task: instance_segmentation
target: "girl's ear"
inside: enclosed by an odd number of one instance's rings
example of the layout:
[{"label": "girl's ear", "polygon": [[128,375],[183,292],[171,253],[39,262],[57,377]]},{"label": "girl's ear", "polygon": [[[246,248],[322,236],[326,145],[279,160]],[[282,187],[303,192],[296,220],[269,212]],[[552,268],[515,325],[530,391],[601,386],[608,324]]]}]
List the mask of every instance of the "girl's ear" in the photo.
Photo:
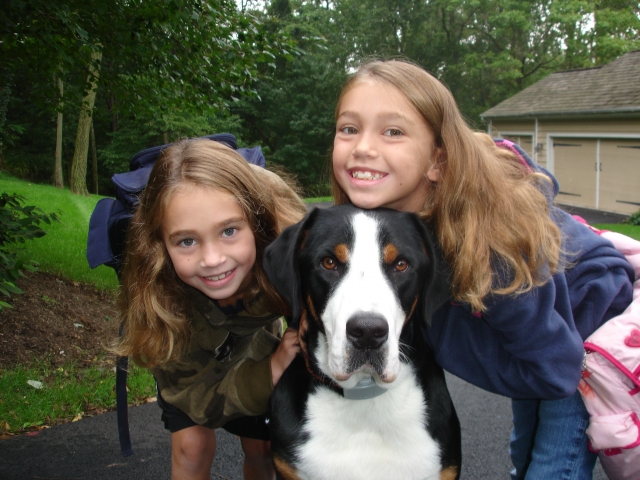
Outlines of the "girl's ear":
[{"label": "girl's ear", "polygon": [[440,167],[442,159],[442,148],[438,147],[434,149],[433,154],[431,158],[431,164],[428,169],[425,175],[428,180],[435,183],[439,182],[441,179],[441,171]]}]

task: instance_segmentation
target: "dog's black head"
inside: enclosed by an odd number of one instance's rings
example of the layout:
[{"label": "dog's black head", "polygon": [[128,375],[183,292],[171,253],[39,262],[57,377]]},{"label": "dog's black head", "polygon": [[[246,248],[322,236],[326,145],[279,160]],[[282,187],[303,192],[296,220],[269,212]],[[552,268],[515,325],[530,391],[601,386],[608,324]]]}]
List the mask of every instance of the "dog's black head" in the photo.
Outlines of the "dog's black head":
[{"label": "dog's black head", "polygon": [[435,235],[416,215],[387,209],[363,210],[350,205],[341,205],[326,209],[315,209],[301,222],[286,229],[265,251],[264,266],[271,283],[292,309],[294,319],[300,319],[301,344],[303,349],[323,373],[348,389],[362,377],[357,372],[374,376],[385,382],[394,382],[400,363],[400,338],[407,322],[416,320],[429,323],[433,311],[449,298],[450,290],[450,272],[442,258]]}]

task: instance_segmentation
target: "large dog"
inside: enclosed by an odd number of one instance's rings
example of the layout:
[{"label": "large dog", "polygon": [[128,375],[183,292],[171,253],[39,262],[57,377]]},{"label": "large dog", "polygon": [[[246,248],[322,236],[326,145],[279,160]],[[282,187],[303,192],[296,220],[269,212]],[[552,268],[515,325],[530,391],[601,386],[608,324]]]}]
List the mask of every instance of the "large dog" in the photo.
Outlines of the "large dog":
[{"label": "large dog", "polygon": [[270,281],[292,309],[293,318],[300,318],[298,336],[302,352],[283,374],[271,398],[271,444],[278,478],[314,480],[368,480],[455,479],[459,477],[461,454],[459,422],[446,385],[444,375],[419,330],[430,321],[432,312],[450,297],[449,271],[442,260],[434,234],[413,214],[384,209],[365,211],[348,204],[325,209],[314,209],[303,221],[286,229],[266,250],[264,264]]}]

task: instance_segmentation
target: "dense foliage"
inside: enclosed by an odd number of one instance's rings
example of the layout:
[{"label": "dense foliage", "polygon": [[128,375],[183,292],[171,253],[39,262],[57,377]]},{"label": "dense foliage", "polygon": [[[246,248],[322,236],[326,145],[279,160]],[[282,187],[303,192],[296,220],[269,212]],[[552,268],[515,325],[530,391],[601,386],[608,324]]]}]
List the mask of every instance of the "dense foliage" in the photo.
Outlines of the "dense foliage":
[{"label": "dense foliage", "polygon": [[[52,181],[56,143],[60,150],[65,185],[69,184],[73,152],[78,150],[81,113],[89,92],[97,93],[90,117],[95,133],[96,167],[100,192],[108,194],[111,174],[127,168],[128,157],[142,148],[188,136],[224,131],[235,133],[243,145],[261,145],[270,160],[297,174],[310,195],[327,192],[327,158],[332,144],[334,104],[346,75],[367,57],[405,57],[419,63],[449,86],[467,118],[476,128],[483,128],[479,114],[554,71],[598,66],[640,46],[640,5],[630,0],[385,0],[273,0],[269,2],[218,0],[58,0],[6,0],[0,26],[0,168],[36,181]],[[56,142],[56,114],[64,114],[64,125],[58,115],[59,138]]]},{"label": "dense foliage", "polygon": [[640,210],[638,210],[638,211],[629,216],[623,223],[624,223],[636,226],[640,226]]},{"label": "dense foliage", "polygon": [[[14,283],[23,274],[24,270],[35,271],[36,263],[28,260],[18,260],[18,250],[25,241],[44,236],[46,232],[40,227],[43,223],[48,224],[59,219],[55,214],[48,214],[33,206],[23,206],[24,198],[18,195],[11,195],[3,192],[0,196],[0,293],[5,297],[9,297],[13,294],[24,293]],[[8,302],[0,300],[0,311],[11,306]]]}]

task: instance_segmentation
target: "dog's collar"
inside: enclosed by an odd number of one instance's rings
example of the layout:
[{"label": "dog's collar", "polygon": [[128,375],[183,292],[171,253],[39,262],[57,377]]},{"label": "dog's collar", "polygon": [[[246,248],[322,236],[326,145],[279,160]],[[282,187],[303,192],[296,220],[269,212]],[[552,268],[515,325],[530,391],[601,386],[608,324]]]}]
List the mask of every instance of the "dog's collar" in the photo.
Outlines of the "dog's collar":
[{"label": "dog's collar", "polygon": [[343,396],[348,399],[355,400],[361,400],[374,398],[386,392],[387,390],[381,387],[375,382],[371,376],[367,376],[362,379],[352,388],[343,388]]}]

